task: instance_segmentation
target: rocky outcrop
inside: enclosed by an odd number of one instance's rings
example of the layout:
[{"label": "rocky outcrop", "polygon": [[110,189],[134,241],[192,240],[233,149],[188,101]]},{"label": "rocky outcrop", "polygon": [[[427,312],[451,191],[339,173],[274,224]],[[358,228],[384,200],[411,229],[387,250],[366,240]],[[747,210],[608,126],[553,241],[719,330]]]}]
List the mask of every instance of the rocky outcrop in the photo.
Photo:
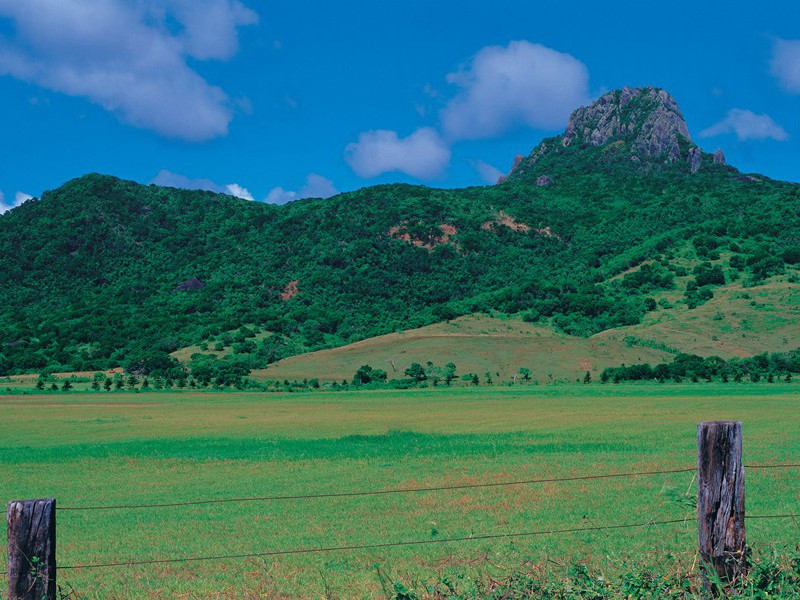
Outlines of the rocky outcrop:
[{"label": "rocky outcrop", "polygon": [[550,177],[546,175],[541,175],[543,176],[538,177],[536,181],[536,186],[541,187],[548,186],[554,183],[554,180]]},{"label": "rocky outcrop", "polygon": [[689,150],[688,162],[690,166],[690,170],[692,174],[696,173],[699,170],[702,163],[702,153],[699,148],[694,147]]},{"label": "rocky outcrop", "polygon": [[713,157],[713,163],[715,164],[724,165],[726,164],[725,157],[721,149],[722,148],[718,148],[714,154]]},{"label": "rocky outcrop", "polygon": [[185,281],[175,287],[175,291],[192,291],[199,290],[205,287],[205,283],[196,277],[193,277]]},{"label": "rocky outcrop", "polygon": [[627,87],[607,93],[587,106],[578,108],[570,115],[564,135],[542,141],[524,161],[517,157],[509,177],[524,175],[536,182],[546,175],[542,172],[546,169],[557,176],[560,162],[553,163],[552,159],[581,162],[580,153],[601,147],[605,152],[589,154],[589,160],[581,163],[596,166],[626,163],[647,172],[665,165],[676,165],[696,174],[705,160],[711,159],[716,164],[725,164],[724,156],[720,150],[712,157],[706,154],[693,142],[685,120],[674,98],[664,90],[652,87],[634,88]]},{"label": "rocky outcrop", "polygon": [[596,146],[601,146],[620,139],[628,140],[636,152],[648,157],[663,157],[672,162],[681,158],[681,144],[692,141],[685,121],[674,98],[665,91],[651,87],[643,88],[626,88],[608,93],[587,107],[581,107],[572,113],[561,143],[566,146],[577,140]]},{"label": "rocky outcrop", "polygon": [[[509,175],[514,172],[525,158],[522,154],[517,154],[514,159],[511,170],[510,169]],[[508,179],[508,175],[502,175],[497,179],[497,184],[501,184]]]}]

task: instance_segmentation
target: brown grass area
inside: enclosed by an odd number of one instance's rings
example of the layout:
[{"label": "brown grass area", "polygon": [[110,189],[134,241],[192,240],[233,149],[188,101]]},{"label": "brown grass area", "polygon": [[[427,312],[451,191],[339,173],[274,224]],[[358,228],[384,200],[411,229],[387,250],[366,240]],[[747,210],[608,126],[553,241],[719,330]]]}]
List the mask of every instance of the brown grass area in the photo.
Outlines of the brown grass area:
[{"label": "brown grass area", "polygon": [[391,378],[403,378],[405,369],[415,362],[425,364],[428,360],[440,365],[455,362],[459,374],[476,373],[482,377],[488,370],[494,378],[510,379],[521,367],[532,369],[534,378],[544,383],[554,380],[572,381],[583,376],[588,369],[596,376],[605,367],[641,362],[660,363],[669,358],[669,353],[649,348],[630,348],[619,339],[609,340],[582,338],[558,334],[552,330],[517,319],[506,320],[484,316],[467,316],[445,323],[372,338],[343,347],[310,353],[285,359],[252,374],[257,379],[298,380],[315,377],[325,381],[350,379],[360,365],[366,364],[386,370]]}]

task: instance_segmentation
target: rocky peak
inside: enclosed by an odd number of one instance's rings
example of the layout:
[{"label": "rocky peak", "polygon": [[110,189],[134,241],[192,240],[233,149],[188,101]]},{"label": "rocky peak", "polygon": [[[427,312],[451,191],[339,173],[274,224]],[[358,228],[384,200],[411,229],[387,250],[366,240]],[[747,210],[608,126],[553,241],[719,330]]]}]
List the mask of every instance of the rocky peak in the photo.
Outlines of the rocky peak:
[{"label": "rocky peak", "polygon": [[665,91],[651,87],[643,88],[632,88],[626,87],[606,94],[586,107],[582,107],[573,112],[569,119],[566,131],[562,137],[562,144],[566,146],[578,141],[594,146],[602,146],[614,141],[623,140],[629,142],[633,150],[649,158],[664,157],[670,162],[681,159],[681,146],[692,141],[685,121],[674,98]]},{"label": "rocky peak", "polygon": [[[724,157],[720,151],[713,156],[704,154],[692,140],[685,120],[674,98],[667,91],[652,87],[624,88],[603,95],[587,106],[580,107],[570,115],[564,135],[544,140],[525,160],[516,159],[509,177],[515,177],[525,173],[534,180],[548,172],[554,165],[552,159],[572,161],[584,150],[591,153],[585,156],[584,164],[599,166],[604,163],[633,164],[647,171],[658,165],[682,164],[691,173],[697,172],[705,161],[724,165]],[[599,153],[593,152],[592,147],[604,150]]]}]

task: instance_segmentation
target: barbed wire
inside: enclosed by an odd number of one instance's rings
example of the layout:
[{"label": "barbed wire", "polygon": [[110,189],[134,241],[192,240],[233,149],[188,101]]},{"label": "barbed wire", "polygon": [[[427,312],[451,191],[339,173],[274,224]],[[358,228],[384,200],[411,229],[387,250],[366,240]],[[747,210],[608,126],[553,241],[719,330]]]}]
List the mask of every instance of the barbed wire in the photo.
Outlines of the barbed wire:
[{"label": "barbed wire", "polygon": [[[687,467],[674,469],[573,476],[556,478],[541,478],[521,480],[433,486],[410,488],[393,488],[382,490],[377,490],[342,492],[332,492],[308,494],[241,497],[174,502],[108,505],[72,506],[58,506],[56,510],[65,511],[130,510],[192,506],[216,504],[297,500],[374,496],[396,494],[403,494],[513,486],[528,485],[540,483],[555,483],[645,476],[694,472],[697,467]],[[763,465],[743,465],[748,469],[773,469],[800,468],[800,464],[785,464]]]},{"label": "barbed wire", "polygon": [[508,481],[460,484],[407,488],[394,488],[382,490],[319,493],[313,494],[291,495],[281,495],[198,500],[192,501],[163,503],[81,506],[58,506],[56,510],[67,511],[82,511],[160,508],[230,503],[319,499],[418,493],[470,489],[516,486],[543,483],[567,482],[644,476],[666,474],[686,473],[696,471],[696,467],[648,471],[573,476],[557,478],[543,478]]},{"label": "barbed wire", "polygon": [[540,530],[528,532],[493,534],[485,534],[425,540],[415,540],[399,542],[324,547],[269,551],[249,553],[178,558],[101,563],[61,566],[57,568],[70,570],[106,568],[111,567],[205,561],[263,557],[274,556],[361,550],[449,543],[458,542],[500,539],[509,539],[554,534],[561,534],[592,531],[622,529],[683,523],[687,520],[683,518],[663,521],[650,521],[642,523]]},{"label": "barbed wire", "polygon": [[[366,544],[282,550],[234,554],[201,556],[164,559],[132,560],[126,561],[58,566],[58,570],[75,570],[180,563],[238,559],[290,555],[389,548],[398,547],[500,539],[512,539],[545,535],[626,529],[684,523],[689,520],[685,518],[628,524],[550,529],[526,532],[475,535],[425,540],[416,540],[388,543]],[[745,519],[771,519],[800,518],[800,513],[760,515],[748,515]],[[8,571],[0,571],[0,576],[8,575]]]}]

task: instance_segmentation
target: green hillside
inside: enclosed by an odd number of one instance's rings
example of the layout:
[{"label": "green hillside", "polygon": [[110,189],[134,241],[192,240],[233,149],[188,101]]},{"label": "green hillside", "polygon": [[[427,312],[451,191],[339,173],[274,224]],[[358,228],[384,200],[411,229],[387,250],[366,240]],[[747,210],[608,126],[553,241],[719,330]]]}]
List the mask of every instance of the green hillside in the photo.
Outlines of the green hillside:
[{"label": "green hillside", "polygon": [[[244,373],[297,354],[341,346],[380,335],[412,329],[474,313],[509,314],[571,336],[588,337],[610,329],[638,326],[667,305],[695,312],[733,285],[753,286],[772,281],[795,282],[800,255],[800,186],[742,174],[694,146],[679,126],[653,141],[663,119],[678,114],[656,89],[614,92],[603,105],[589,107],[572,119],[564,137],[545,140],[501,185],[451,190],[397,184],[371,187],[325,199],[306,199],[278,207],[211,193],[141,185],[97,174],[80,177],[0,217],[0,345],[0,375],[25,372],[102,370],[119,366],[144,373],[174,369],[178,363],[171,353],[194,346],[200,351],[181,355],[202,377]],[[633,125],[622,132],[595,123],[592,111],[612,107]],[[202,356],[208,348],[221,347],[219,359]]]}]

